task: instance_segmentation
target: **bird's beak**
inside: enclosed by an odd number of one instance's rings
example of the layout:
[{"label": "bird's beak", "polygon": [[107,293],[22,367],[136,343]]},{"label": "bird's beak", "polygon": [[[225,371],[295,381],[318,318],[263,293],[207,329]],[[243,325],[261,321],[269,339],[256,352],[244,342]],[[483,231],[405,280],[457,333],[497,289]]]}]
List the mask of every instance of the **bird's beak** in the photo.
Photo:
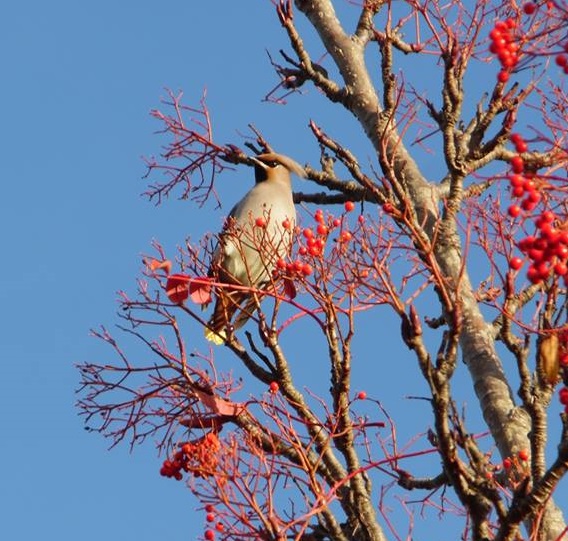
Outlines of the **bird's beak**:
[{"label": "bird's beak", "polygon": [[268,166],[264,163],[258,159],[254,156],[248,156],[249,160],[255,165],[257,165],[261,167],[266,170]]}]

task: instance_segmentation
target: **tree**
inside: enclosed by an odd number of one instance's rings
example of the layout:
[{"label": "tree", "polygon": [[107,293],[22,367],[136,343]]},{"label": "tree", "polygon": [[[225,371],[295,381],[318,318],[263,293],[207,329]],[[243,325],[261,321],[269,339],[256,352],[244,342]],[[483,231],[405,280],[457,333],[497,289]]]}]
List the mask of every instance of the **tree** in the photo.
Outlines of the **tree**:
[{"label": "tree", "polygon": [[[229,288],[207,275],[217,238],[210,235],[180,248],[175,265],[157,242],[148,258],[135,296],[121,293],[120,330],[144,343],[152,357],[144,362],[134,360],[106,328],[93,333],[114,349],[116,362],[82,364],[79,406],[91,430],[134,444],[156,437],[165,456],[161,474],[186,481],[206,512],[205,539],[385,540],[404,536],[400,519],[393,521],[389,509],[393,502],[406,511],[411,529],[414,509],[434,508],[466,539],[563,539],[568,533],[560,502],[553,498],[568,467],[568,340],[565,304],[568,270],[568,207],[565,200],[567,99],[563,76],[568,73],[567,6],[560,2],[500,2],[364,1],[347,7],[359,17],[353,30],[337,16],[332,0],[284,0],[272,2],[289,48],[269,58],[281,81],[264,98],[290,108],[310,83],[329,102],[353,115],[374,150],[373,160],[366,160],[340,136],[328,133],[323,120],[308,123],[321,155],[304,168],[316,190],[295,192],[295,202],[305,204],[303,221],[296,231],[293,254],[277,263],[271,284],[251,291],[257,309],[243,330],[230,332],[221,348],[209,349],[195,330],[208,324],[198,305]],[[149,160],[149,198],[158,202],[175,193],[199,206],[214,198],[220,172],[251,163],[248,153],[273,150],[256,126],[243,146],[223,145],[213,139],[212,120],[204,98],[196,108],[186,105],[172,92],[162,112],[154,111],[169,141],[161,160]],[[363,323],[376,325],[379,317],[396,319],[401,329],[396,339],[408,348],[426,385],[431,427],[405,445],[399,441],[397,427],[405,425],[404,412],[385,410],[371,387],[358,391],[352,387],[353,353]],[[306,336],[322,345],[321,364],[327,356],[328,391],[305,388],[298,383],[297,359],[289,358],[287,336]],[[463,359],[490,437],[472,433],[454,384]],[[225,350],[241,362],[234,372],[219,371],[216,358]],[[254,221],[236,242],[258,242],[260,223]],[[429,178],[424,167],[425,154],[445,171],[440,178]],[[485,95],[476,96],[467,89],[472,77],[484,80]],[[401,383],[406,367],[389,365],[388,377]],[[372,363],[378,351],[366,351],[366,362]]]}]

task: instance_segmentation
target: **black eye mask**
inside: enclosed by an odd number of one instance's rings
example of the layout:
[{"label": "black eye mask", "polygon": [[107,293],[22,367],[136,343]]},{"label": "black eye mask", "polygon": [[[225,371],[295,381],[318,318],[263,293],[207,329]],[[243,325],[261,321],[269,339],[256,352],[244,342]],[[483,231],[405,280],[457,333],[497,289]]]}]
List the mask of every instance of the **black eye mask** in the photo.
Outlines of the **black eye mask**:
[{"label": "black eye mask", "polygon": [[[266,181],[268,177],[268,173],[267,169],[259,165],[255,165],[255,182],[258,183]],[[271,161],[269,162],[264,162],[268,167],[272,168],[282,165],[276,161]]]}]

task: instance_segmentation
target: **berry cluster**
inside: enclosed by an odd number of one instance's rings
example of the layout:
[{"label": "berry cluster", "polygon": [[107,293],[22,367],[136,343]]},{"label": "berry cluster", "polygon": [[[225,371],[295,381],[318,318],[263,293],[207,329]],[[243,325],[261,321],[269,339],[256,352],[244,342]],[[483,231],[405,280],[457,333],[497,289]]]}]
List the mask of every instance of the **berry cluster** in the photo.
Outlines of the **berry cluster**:
[{"label": "berry cluster", "polygon": [[529,472],[529,463],[530,455],[527,449],[521,449],[517,454],[506,458],[503,460],[502,465],[498,465],[493,468],[493,471],[487,471],[487,478],[493,478],[495,472],[504,471],[510,485],[514,489],[524,482],[526,482],[527,476]]},{"label": "berry cluster", "polygon": [[500,83],[506,83],[509,79],[511,72],[519,62],[520,56],[520,46],[516,41],[513,32],[517,25],[514,19],[509,18],[504,21],[497,21],[494,27],[489,34],[491,41],[489,49],[491,53],[496,55],[501,65],[501,70],[496,77]]},{"label": "berry cluster", "polygon": [[[519,249],[528,257],[531,262],[527,271],[527,277],[532,283],[537,284],[547,280],[552,273],[558,276],[563,276],[566,283],[568,278],[568,231],[558,229],[555,225],[556,216],[552,211],[548,210],[541,213],[535,221],[538,234],[529,236],[521,240],[518,244]],[[509,265],[513,268],[518,268],[523,263],[517,258],[512,258]]]},{"label": "berry cluster", "polygon": [[489,464],[488,469],[485,473],[486,479],[494,479],[496,473],[504,471],[510,483],[514,486],[518,484],[522,479],[526,477],[530,455],[527,449],[521,449],[517,454],[506,458],[499,464]]},{"label": "berry cluster", "polygon": [[[529,260],[530,265],[527,271],[527,277],[533,283],[538,284],[548,279],[551,274],[568,277],[568,231],[558,227],[558,217],[552,210],[544,210],[535,218],[536,234],[523,239],[518,243],[518,247]],[[540,192],[541,184],[533,173],[526,172],[524,161],[521,154],[528,150],[528,146],[520,134],[512,134],[510,139],[518,153],[510,161],[512,171],[508,178],[512,197],[522,200],[518,203],[512,203],[507,210],[509,217],[516,218],[524,212],[533,212],[543,198]],[[521,257],[512,257],[509,261],[510,269],[519,270],[525,264]]]},{"label": "berry cluster", "polygon": [[[496,77],[500,83],[505,84],[509,79],[512,72],[518,64],[521,56],[519,40],[514,34],[517,27],[517,23],[513,18],[509,18],[503,21],[497,21],[489,34],[491,41],[489,51],[496,56],[501,65],[501,69]],[[562,69],[565,74],[568,74],[568,54],[568,42],[565,42],[562,52],[555,53],[555,64]],[[537,10],[538,6],[535,2],[529,1],[522,6],[523,13],[529,16],[534,14]],[[548,9],[555,8],[554,3],[550,1],[546,3]]]},{"label": "berry cluster", "polygon": [[[225,528],[224,524],[217,519],[215,508],[212,504],[208,504],[205,506],[206,516],[206,522],[210,525],[205,530],[204,534],[204,538],[208,541],[213,541],[215,538],[215,531],[220,532],[224,532]],[[213,523],[215,530],[212,530]]]},{"label": "berry cluster", "polygon": [[[555,53],[555,62],[557,66],[561,68],[564,74],[568,74],[568,56],[564,53],[568,53],[568,41],[563,46],[563,51],[561,52]],[[535,2],[529,1],[524,4],[522,8],[524,13],[529,16],[534,14],[537,10],[539,6]],[[553,9],[556,7],[553,1],[547,1],[546,4],[547,9]]]},{"label": "berry cluster", "polygon": [[[322,258],[325,250],[325,247],[330,235],[335,230],[339,230],[338,242],[344,245],[348,244],[352,238],[352,233],[343,226],[343,222],[341,218],[337,218],[330,214],[325,216],[322,210],[318,208],[314,215],[315,226],[301,229],[300,245],[298,251],[299,257],[294,261],[286,261],[282,258],[276,261],[275,277],[280,274],[286,275],[289,278],[296,276],[310,276],[313,272],[313,267],[311,263],[302,258]],[[347,201],[344,207],[346,212],[350,212],[355,209],[355,204],[351,201]],[[285,229],[291,225],[286,220],[281,224]]]},{"label": "berry cluster", "polygon": [[529,459],[529,452],[525,449],[521,449],[516,456],[506,457],[503,461],[503,467],[506,471],[510,471],[513,469],[522,469],[526,463]]},{"label": "berry cluster", "polygon": [[521,199],[520,203],[509,206],[508,213],[511,217],[515,218],[520,215],[522,210],[529,212],[533,211],[542,199],[538,184],[533,173],[525,172],[525,164],[521,154],[528,150],[528,146],[520,134],[513,133],[510,138],[518,154],[512,157],[510,161],[511,171],[508,177],[511,190],[511,194],[514,198]]},{"label": "berry cluster", "polygon": [[182,471],[193,474],[196,478],[210,476],[214,474],[216,470],[218,462],[217,454],[220,448],[220,443],[218,437],[214,432],[210,432],[203,437],[195,441],[181,444],[180,450],[175,453],[172,458],[164,461],[160,470],[160,474],[165,477],[181,480],[183,476]]}]

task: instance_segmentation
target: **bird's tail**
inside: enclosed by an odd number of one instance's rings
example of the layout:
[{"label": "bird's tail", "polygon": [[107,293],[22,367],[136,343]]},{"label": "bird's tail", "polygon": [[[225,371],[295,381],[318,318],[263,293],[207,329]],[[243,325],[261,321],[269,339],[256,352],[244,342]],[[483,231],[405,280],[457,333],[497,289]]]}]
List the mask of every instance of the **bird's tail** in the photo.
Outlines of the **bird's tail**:
[{"label": "bird's tail", "polygon": [[[253,295],[244,291],[238,291],[224,292],[220,291],[218,294],[213,314],[204,332],[206,339],[218,345],[223,344],[227,338],[227,330],[233,331],[243,326],[254,313],[258,306],[260,300],[258,295]],[[237,311],[239,311],[233,323],[230,322]]]},{"label": "bird's tail", "polygon": [[247,298],[247,292],[236,290],[218,289],[217,296],[213,313],[205,330],[205,336],[208,340],[213,342],[218,345],[224,343],[227,337],[227,332],[231,326],[231,320],[241,304]]}]

